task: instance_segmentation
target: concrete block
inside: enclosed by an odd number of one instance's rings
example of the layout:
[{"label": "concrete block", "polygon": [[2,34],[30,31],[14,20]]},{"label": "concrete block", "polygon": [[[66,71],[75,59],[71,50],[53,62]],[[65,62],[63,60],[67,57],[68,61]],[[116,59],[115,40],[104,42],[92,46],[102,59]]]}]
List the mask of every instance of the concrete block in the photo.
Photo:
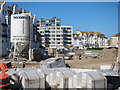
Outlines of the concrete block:
[{"label": "concrete block", "polygon": [[47,59],[41,62],[40,64],[40,68],[53,68],[66,67],[65,62],[63,58],[50,58],[48,59]]},{"label": "concrete block", "polygon": [[49,73],[46,77],[46,80],[51,87],[54,88],[69,88],[69,78],[73,76],[75,73],[74,71],[68,68],[54,68],[54,72]]},{"label": "concrete block", "polygon": [[92,71],[88,72],[81,72],[77,74],[72,77],[69,78],[69,82],[70,80],[69,84],[70,88],[90,88],[94,89],[97,88],[95,89],[100,88],[107,88],[107,79],[100,73],[96,71]]},{"label": "concrete block", "polygon": [[20,69],[16,70],[18,71],[18,75],[22,78],[21,79],[22,88],[45,88],[45,77],[43,73],[39,71],[35,68],[26,68],[24,69]]}]

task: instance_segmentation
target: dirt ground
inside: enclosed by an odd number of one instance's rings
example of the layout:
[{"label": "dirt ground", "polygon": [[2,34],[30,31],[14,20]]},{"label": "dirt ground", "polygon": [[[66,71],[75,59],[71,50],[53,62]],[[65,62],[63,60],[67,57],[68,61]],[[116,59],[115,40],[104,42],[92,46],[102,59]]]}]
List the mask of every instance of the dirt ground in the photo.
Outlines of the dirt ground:
[{"label": "dirt ground", "polygon": [[41,63],[37,62],[33,64],[25,64],[25,68],[30,68],[35,67],[36,68],[40,68],[40,64]]},{"label": "dirt ground", "polygon": [[[113,48],[111,49],[103,49],[99,54],[97,57],[98,58],[93,58],[87,57],[86,59],[86,56],[82,55],[84,56],[80,61],[79,58],[75,59],[74,57],[73,60],[65,60],[66,65],[70,67],[71,68],[87,69],[100,69],[100,66],[103,65],[112,65],[112,63],[117,61],[117,52],[118,54],[117,49]],[[25,68],[32,68],[33,67],[40,68],[40,62],[35,61],[31,61],[33,62],[27,63],[25,61]],[[78,56],[80,55],[75,54]]]},{"label": "dirt ground", "polygon": [[109,59],[109,61],[106,57],[106,59],[102,60],[104,59],[93,59],[79,60],[65,60],[65,63],[71,67],[69,68],[73,68],[86,69],[100,69],[100,66],[103,65],[110,65],[115,61],[117,60]]},{"label": "dirt ground", "polygon": [[[112,63],[117,61],[117,53],[118,53],[117,49],[113,48],[109,49],[105,49],[101,50],[102,51],[98,54],[97,58],[90,58],[84,55],[83,54],[84,58],[81,60],[77,59],[71,60],[65,60],[66,64],[72,68],[88,69],[100,69],[100,66],[103,65],[112,65]],[[78,57],[77,53],[79,53],[78,50],[76,54]],[[85,58],[86,57],[88,58]]]},{"label": "dirt ground", "polygon": [[[74,68],[85,69],[100,69],[100,66],[103,65],[112,65],[112,63],[116,61],[115,57],[114,59],[110,58],[112,59],[106,59],[108,58],[104,59],[89,59],[75,60],[65,60],[65,64],[66,62],[67,66],[70,66],[70,68]],[[27,64],[26,63],[25,68],[32,68],[33,67],[40,68],[40,64],[41,63],[37,62],[33,64]]]}]

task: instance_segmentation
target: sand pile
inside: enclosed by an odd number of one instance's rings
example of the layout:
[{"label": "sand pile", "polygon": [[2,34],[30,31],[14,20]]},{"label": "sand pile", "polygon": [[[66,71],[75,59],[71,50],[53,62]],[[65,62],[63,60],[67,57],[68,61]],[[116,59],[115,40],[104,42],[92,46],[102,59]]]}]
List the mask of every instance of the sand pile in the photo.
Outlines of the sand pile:
[{"label": "sand pile", "polygon": [[113,58],[113,59],[117,58],[118,50],[114,48],[110,48],[112,49],[103,49],[98,55],[99,58],[109,59]]}]

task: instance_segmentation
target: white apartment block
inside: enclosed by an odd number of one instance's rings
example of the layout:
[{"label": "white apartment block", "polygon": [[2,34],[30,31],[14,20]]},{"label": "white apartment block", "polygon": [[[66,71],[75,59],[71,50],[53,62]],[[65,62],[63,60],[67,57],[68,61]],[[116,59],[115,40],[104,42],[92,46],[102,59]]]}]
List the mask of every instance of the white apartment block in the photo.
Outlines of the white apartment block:
[{"label": "white apartment block", "polygon": [[72,45],[73,30],[72,26],[61,26],[61,19],[59,19],[55,17],[48,19],[41,19],[37,20],[37,27],[38,25],[37,30],[41,35],[42,41],[42,46],[44,46],[46,48],[50,48],[63,49],[65,47],[70,47],[68,46]]},{"label": "white apartment block", "polygon": [[81,31],[77,30],[77,34],[73,34],[73,46],[76,47],[81,48],[79,49],[93,48],[103,48],[107,46],[108,46],[108,42],[107,38],[108,40],[107,36],[106,38],[104,34],[97,32],[91,32]]}]

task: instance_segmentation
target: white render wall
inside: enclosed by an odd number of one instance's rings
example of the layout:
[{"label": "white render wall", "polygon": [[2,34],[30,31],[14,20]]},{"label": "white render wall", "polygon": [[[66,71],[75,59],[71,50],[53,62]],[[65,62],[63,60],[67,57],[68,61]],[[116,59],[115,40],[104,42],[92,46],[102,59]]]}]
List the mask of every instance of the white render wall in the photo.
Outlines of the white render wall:
[{"label": "white render wall", "polygon": [[[93,48],[91,47],[96,48],[103,48],[108,46],[108,42],[107,38],[103,38],[98,36],[96,32],[93,36],[92,36],[88,34],[88,35],[85,34],[81,35],[83,34],[77,31],[77,33],[78,35],[79,33],[78,38],[76,34],[76,38],[74,34],[73,43],[74,48],[75,47],[79,47],[79,48],[83,46],[83,47],[88,44],[90,49],[91,48]],[[80,42],[81,42],[81,43],[80,44]]]},{"label": "white render wall", "polygon": [[111,37],[111,42],[110,46],[114,47],[118,47],[118,37]]}]

